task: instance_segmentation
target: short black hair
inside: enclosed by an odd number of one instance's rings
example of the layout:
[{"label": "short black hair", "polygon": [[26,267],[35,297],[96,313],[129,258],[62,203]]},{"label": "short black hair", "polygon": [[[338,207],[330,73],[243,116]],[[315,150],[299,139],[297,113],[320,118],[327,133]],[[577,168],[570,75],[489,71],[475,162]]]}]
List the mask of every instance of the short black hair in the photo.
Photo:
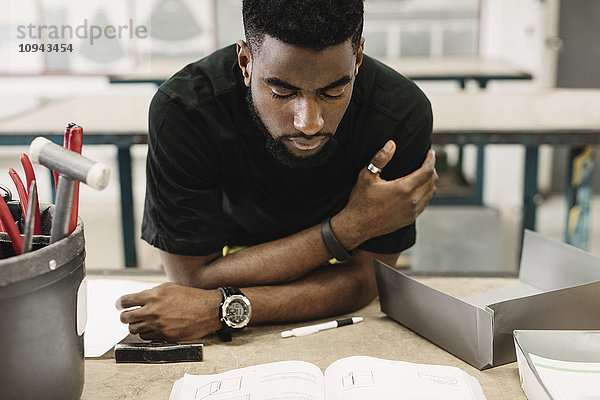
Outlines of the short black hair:
[{"label": "short black hair", "polygon": [[340,44],[350,39],[355,53],[358,49],[363,29],[364,7],[364,0],[243,0],[242,9],[243,19],[246,38],[251,51],[259,51],[265,34],[288,44],[319,51],[331,46]]}]

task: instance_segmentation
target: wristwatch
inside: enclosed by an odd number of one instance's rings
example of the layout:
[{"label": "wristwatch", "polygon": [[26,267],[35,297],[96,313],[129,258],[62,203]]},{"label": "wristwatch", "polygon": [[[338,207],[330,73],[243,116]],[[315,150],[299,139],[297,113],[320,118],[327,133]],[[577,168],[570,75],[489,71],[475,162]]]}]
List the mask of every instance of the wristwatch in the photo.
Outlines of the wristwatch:
[{"label": "wristwatch", "polygon": [[222,294],[222,302],[219,308],[219,317],[222,324],[222,328],[217,333],[220,339],[225,342],[231,341],[231,333],[242,329],[247,326],[251,318],[252,310],[251,304],[247,297],[237,288],[231,287],[220,287],[219,289]]}]

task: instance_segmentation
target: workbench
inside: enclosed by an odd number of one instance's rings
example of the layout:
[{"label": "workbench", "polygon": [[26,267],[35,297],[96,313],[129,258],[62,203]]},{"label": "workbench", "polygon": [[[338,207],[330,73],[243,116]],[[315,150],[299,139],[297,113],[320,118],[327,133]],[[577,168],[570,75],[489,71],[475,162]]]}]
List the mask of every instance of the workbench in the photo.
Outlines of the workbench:
[{"label": "workbench", "polygon": [[382,62],[409,78],[416,81],[456,81],[463,90],[469,80],[476,82],[480,89],[485,89],[490,81],[527,81],[533,78],[531,74],[523,69],[501,60],[490,59],[473,56],[443,56],[439,57],[412,57],[380,58]]},{"label": "workbench", "polygon": [[[483,91],[472,93],[426,93],[432,104],[434,119],[434,130],[433,142],[437,144],[457,144],[462,146],[472,144],[477,146],[477,166],[474,187],[478,189],[466,203],[483,205],[484,147],[491,144],[517,144],[525,146],[525,164],[523,184],[523,229],[535,230],[536,220],[536,204],[538,196],[538,149],[540,145],[561,145],[577,148],[600,145],[600,89],[546,89],[533,91],[515,92],[495,92]],[[570,238],[567,231],[564,239],[569,243],[584,249],[589,235],[589,229],[576,238]],[[592,195],[591,188],[587,187],[579,193],[579,197]],[[575,196],[571,191],[572,186],[570,176],[567,188],[567,196]],[[444,199],[434,198],[431,204],[444,204]],[[577,218],[584,220],[590,217],[582,212]],[[567,220],[567,225],[576,222]]]},{"label": "workbench", "polygon": [[[525,396],[521,389],[516,362],[482,371],[478,370],[392,320],[380,311],[377,299],[365,308],[347,316],[362,316],[365,320],[358,324],[328,330],[304,337],[280,338],[280,331],[333,319],[290,324],[251,326],[234,336],[232,342],[222,344],[215,334],[204,338],[204,361],[192,363],[158,364],[116,364],[110,353],[100,359],[85,359],[85,382],[82,400],[117,400],[168,399],[174,382],[185,374],[212,374],[263,363],[288,360],[299,360],[314,363],[323,370],[334,361],[347,356],[360,355],[425,364],[436,364],[456,366],[478,379],[488,400],[526,400]],[[419,281],[457,297],[463,298],[512,284],[517,279],[507,278],[420,277]],[[155,277],[156,281],[161,281],[165,278]]]}]

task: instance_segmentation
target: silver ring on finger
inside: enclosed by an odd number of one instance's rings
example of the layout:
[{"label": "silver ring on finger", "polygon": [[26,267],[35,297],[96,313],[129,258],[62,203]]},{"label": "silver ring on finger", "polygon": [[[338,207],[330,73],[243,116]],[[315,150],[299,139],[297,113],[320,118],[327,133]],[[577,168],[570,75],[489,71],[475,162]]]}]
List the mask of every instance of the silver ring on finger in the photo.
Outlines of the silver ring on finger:
[{"label": "silver ring on finger", "polygon": [[370,164],[367,167],[367,168],[371,173],[376,174],[376,175],[381,173],[382,171],[383,170],[379,168],[372,163],[368,163]]}]

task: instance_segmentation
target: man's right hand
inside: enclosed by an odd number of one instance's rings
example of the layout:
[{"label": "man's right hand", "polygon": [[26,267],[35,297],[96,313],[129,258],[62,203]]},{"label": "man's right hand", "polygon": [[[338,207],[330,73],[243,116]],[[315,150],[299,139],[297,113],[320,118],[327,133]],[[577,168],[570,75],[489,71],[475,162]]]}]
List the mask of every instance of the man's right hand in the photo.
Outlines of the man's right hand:
[{"label": "man's right hand", "polygon": [[[425,160],[420,168],[409,175],[390,181],[385,181],[365,167],[360,173],[347,205],[341,212],[332,218],[332,225],[337,236],[350,238],[347,243],[341,242],[349,248],[353,248],[368,239],[386,234],[412,224],[425,208],[430,200],[435,194],[438,178],[435,168],[435,152],[430,149]],[[380,169],[384,168],[393,157],[396,147],[394,142],[389,140],[383,148],[377,152],[370,162]],[[348,230],[355,233],[348,234]]]},{"label": "man's right hand", "polygon": [[123,310],[120,316],[121,323],[128,324],[130,333],[139,335],[143,340],[162,340],[170,342],[192,341],[214,332],[222,327],[219,317],[219,308],[222,298],[220,290],[204,290],[167,282],[148,290],[122,296],[116,301],[116,308]]}]

